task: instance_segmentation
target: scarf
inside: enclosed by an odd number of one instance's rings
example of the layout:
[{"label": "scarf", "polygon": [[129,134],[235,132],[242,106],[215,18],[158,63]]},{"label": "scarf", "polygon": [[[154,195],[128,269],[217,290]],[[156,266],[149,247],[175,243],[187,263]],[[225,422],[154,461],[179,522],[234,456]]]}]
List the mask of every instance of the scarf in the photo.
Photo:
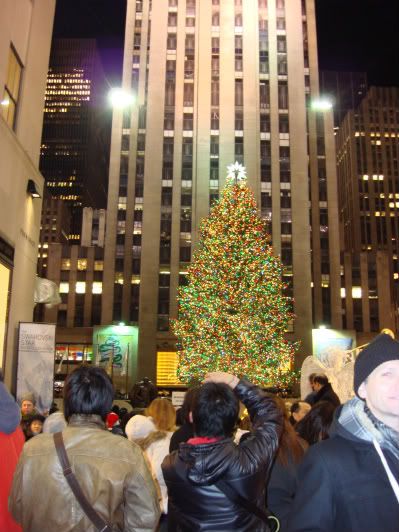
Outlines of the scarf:
[{"label": "scarf", "polygon": [[376,418],[367,406],[365,402],[356,397],[344,404],[338,420],[341,425],[349,432],[360,439],[372,443],[374,438],[377,440],[381,447],[391,452],[396,459],[399,460],[399,433]]}]

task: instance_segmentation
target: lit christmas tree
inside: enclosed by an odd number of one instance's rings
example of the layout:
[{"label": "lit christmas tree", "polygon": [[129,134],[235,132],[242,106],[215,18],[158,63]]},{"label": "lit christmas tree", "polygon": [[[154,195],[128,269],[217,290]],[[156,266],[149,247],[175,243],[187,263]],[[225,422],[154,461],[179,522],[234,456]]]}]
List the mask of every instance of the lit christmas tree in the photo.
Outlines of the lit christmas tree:
[{"label": "lit christmas tree", "polygon": [[289,385],[294,375],[290,370],[296,346],[286,341],[284,336],[288,323],[293,317],[291,310],[291,300],[283,295],[282,268],[280,259],[273,255],[273,250],[269,244],[265,221],[259,217],[254,196],[245,183],[245,170],[239,163],[229,166],[228,181],[219,200],[213,207],[208,218],[201,222],[199,243],[188,271],[188,284],[179,288],[179,318],[173,322],[173,330],[178,339],[178,376],[181,382],[187,383],[196,380],[201,380],[208,371],[226,371],[238,375],[245,375],[252,381],[264,386]]}]

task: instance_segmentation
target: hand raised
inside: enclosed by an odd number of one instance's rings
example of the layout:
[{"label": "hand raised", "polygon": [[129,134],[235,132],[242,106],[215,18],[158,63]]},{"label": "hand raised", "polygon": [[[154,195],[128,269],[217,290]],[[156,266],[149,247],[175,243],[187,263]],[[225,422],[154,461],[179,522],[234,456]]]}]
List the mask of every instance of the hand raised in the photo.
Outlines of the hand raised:
[{"label": "hand raised", "polygon": [[239,382],[239,378],[233,375],[226,372],[210,372],[205,376],[204,383],[210,382],[219,383],[223,383],[229,385],[233,390]]}]

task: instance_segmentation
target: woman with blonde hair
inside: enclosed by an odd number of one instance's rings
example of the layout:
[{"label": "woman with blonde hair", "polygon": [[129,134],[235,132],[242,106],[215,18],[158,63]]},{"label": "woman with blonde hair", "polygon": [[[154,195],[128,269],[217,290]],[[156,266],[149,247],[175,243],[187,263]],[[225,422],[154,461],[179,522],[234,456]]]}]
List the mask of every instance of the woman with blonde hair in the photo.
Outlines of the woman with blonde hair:
[{"label": "woman with blonde hair", "polygon": [[171,402],[165,398],[155,398],[145,411],[146,417],[141,415],[137,415],[131,418],[126,426],[126,432],[128,439],[138,444],[142,449],[146,457],[151,468],[152,474],[158,489],[162,513],[161,520],[161,530],[166,530],[167,503],[168,503],[167,489],[162,472],[161,465],[165,456],[169,454],[170,439],[175,429],[176,419],[176,412]]},{"label": "woman with blonde hair", "polygon": [[163,398],[155,398],[147,408],[145,412],[147,417],[151,417],[158,431],[172,432],[175,430],[176,420],[176,412],[172,404],[169,399]]}]

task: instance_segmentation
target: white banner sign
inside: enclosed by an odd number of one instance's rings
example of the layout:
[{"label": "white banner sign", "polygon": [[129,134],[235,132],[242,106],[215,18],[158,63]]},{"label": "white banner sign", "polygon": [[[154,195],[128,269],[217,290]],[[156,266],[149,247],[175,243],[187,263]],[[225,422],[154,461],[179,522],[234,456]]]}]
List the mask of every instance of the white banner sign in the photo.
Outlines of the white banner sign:
[{"label": "white banner sign", "polygon": [[17,383],[17,398],[19,402],[21,397],[28,392],[33,393],[36,399],[36,407],[40,412],[44,412],[50,408],[53,398],[54,361],[55,347],[55,324],[29,323],[20,323],[19,328],[18,364]]},{"label": "white banner sign", "polygon": [[186,392],[184,391],[172,391],[172,403],[174,407],[181,407],[184,401],[184,399]]}]

